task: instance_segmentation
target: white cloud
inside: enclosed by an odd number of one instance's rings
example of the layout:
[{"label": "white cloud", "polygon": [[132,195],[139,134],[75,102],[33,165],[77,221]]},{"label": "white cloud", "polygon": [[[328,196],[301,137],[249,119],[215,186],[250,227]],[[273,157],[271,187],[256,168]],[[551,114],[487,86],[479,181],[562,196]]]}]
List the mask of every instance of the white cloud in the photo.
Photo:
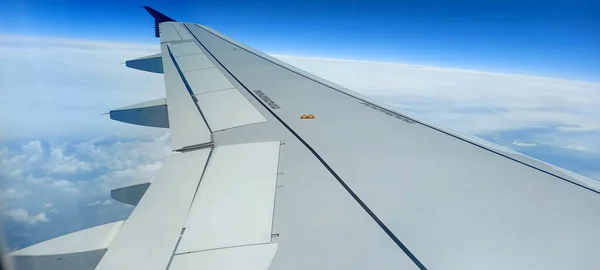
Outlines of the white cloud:
[{"label": "white cloud", "polygon": [[53,203],[49,202],[45,202],[44,204],[43,202],[42,208],[49,212],[53,214],[57,214],[59,212],[57,207],[55,207]]},{"label": "white cloud", "polygon": [[86,205],[91,206],[98,205],[102,203],[100,200],[97,200],[97,201],[89,203]]},{"label": "white cloud", "polygon": [[127,44],[54,38],[29,37],[0,35],[0,64],[0,80],[0,100],[7,101],[0,108],[0,125],[2,129],[0,140],[12,139],[85,136],[116,135],[133,137],[145,132],[155,132],[149,129],[139,129],[113,122],[106,116],[99,116],[108,110],[156,98],[164,97],[164,83],[161,75],[138,71],[127,68],[122,63],[127,60],[159,52],[159,45]]},{"label": "white cloud", "polygon": [[107,199],[105,200],[97,200],[93,202],[86,204],[89,206],[94,206],[99,205],[103,206],[105,205],[109,205],[113,204],[113,201],[111,199]]},{"label": "white cloud", "polygon": [[44,153],[44,149],[40,141],[38,140],[34,140],[36,141],[31,141],[28,143],[22,146],[23,153],[29,156],[28,162],[33,163],[37,161],[42,157]]},{"label": "white cloud", "polygon": [[578,145],[565,145],[567,146],[563,146],[563,148],[568,149],[579,151],[595,151],[584,146]]},{"label": "white cloud", "polygon": [[558,127],[559,130],[568,131],[595,131],[600,130],[600,125],[594,124],[592,123],[588,125],[568,126],[562,126]]},{"label": "white cloud", "polygon": [[18,209],[12,209],[8,211],[4,212],[4,214],[9,216],[13,218],[14,220],[19,221],[25,221],[25,222],[29,219],[29,215],[27,211],[24,209],[20,208]]},{"label": "white cloud", "polygon": [[67,193],[75,194],[79,194],[80,192],[79,187],[78,189],[72,181],[62,180],[54,180],[49,183],[50,186],[60,190]]},{"label": "white cloud", "polygon": [[11,209],[7,211],[4,212],[4,214],[10,217],[16,221],[23,222],[28,224],[35,225],[39,223],[48,222],[50,220],[46,217],[46,213],[42,212],[38,214],[34,215],[30,215],[27,210],[20,208],[16,208],[18,209]]},{"label": "white cloud", "polygon": [[[137,183],[148,180],[162,167],[162,161],[172,153],[168,145],[170,136],[167,132],[163,131],[163,135],[156,137],[141,137],[137,139],[94,139],[78,142],[62,142],[57,146],[47,147],[48,151],[24,151],[22,146],[19,150],[4,148],[0,153],[1,168],[0,175],[0,198],[18,198],[26,196],[33,192],[37,194],[42,192],[59,200],[65,200],[74,196],[83,198],[87,197],[108,196],[111,190],[132,183]],[[35,140],[23,145],[36,145],[43,149],[44,143]],[[19,172],[8,174],[5,172]],[[56,203],[50,200],[45,202]]]},{"label": "white cloud", "polygon": [[534,147],[538,144],[534,143],[527,143],[523,142],[513,141],[512,145],[514,145],[520,147]]},{"label": "white cloud", "polygon": [[46,213],[42,212],[30,218],[27,222],[29,224],[34,224],[34,225],[38,223],[39,222],[49,222],[49,220],[46,216]]},{"label": "white cloud", "polygon": [[31,191],[27,190],[17,190],[13,188],[9,188],[5,190],[1,190],[0,188],[0,200],[13,199],[18,199],[31,195]]},{"label": "white cloud", "polygon": [[74,146],[76,154],[87,157],[94,160],[95,166],[102,166],[115,171],[121,171],[134,168],[142,163],[149,165],[161,161],[172,152],[168,145],[170,138],[170,134],[164,131],[160,136],[152,137],[141,137],[137,140],[120,140],[108,145],[100,141],[93,140],[81,142]]},{"label": "white cloud", "polygon": [[47,163],[43,167],[45,171],[49,174],[70,174],[82,172],[91,171],[92,167],[90,163],[84,161],[80,161],[72,155],[65,155],[64,152],[65,151],[64,146],[58,146],[51,149],[49,158]]},{"label": "white cloud", "polygon": [[0,149],[0,178],[13,179],[19,178],[23,176],[24,171],[28,171],[35,168],[37,164],[41,159],[43,157],[44,151],[40,141],[34,140],[22,145],[21,146],[19,151],[12,151],[6,148]]}]

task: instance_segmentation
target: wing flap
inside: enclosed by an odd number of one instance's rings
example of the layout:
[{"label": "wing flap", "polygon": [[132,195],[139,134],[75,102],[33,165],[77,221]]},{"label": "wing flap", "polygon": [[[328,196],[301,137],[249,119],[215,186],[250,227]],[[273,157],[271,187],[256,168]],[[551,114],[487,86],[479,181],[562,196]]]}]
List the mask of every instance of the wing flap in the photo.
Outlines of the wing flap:
[{"label": "wing flap", "polygon": [[196,95],[205,93],[227,89],[235,88],[233,84],[215,67],[211,68],[200,69],[189,71],[184,73],[185,77],[193,92]]},{"label": "wing flap", "polygon": [[279,155],[279,148],[280,142],[264,142],[262,143],[242,144],[216,147],[213,151],[204,176],[196,194],[186,221],[186,228],[176,252],[176,254],[229,247],[269,243],[271,238],[271,232]]},{"label": "wing flap", "polygon": [[267,121],[263,115],[236,89],[226,89],[224,90],[211,92],[200,95],[196,95],[197,103],[204,113],[208,123],[213,131],[218,131],[236,127],[258,123]]},{"label": "wing flap", "polygon": [[169,269],[174,270],[193,270],[197,269],[216,270],[236,270],[240,269],[257,270],[268,270],[277,249],[277,243],[272,244],[254,245],[212,250],[206,251],[175,255],[172,263]]},{"label": "wing flap", "polygon": [[173,43],[169,44],[169,47],[173,56],[177,57],[186,55],[195,54],[201,54],[202,52],[198,47],[194,41],[186,41],[188,42]]},{"label": "wing flap", "polygon": [[184,73],[193,70],[208,68],[214,68],[214,65],[204,54],[198,53],[196,54],[192,54],[175,57],[178,66],[180,70]]}]

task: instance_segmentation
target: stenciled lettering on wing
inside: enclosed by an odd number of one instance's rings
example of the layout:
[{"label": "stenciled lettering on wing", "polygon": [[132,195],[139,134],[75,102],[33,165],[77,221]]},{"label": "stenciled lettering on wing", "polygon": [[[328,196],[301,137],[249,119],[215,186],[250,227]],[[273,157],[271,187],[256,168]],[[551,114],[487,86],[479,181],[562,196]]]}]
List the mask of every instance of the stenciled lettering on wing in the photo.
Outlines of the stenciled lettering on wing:
[{"label": "stenciled lettering on wing", "polygon": [[277,104],[272,100],[265,94],[260,90],[254,90],[253,92],[263,101],[272,109],[278,109],[281,107]]},{"label": "stenciled lettering on wing", "polygon": [[414,124],[416,122],[412,120],[399,114],[394,112],[380,107],[366,102],[361,102],[361,104],[373,109],[379,111],[383,113],[401,120],[405,122],[410,124]]}]

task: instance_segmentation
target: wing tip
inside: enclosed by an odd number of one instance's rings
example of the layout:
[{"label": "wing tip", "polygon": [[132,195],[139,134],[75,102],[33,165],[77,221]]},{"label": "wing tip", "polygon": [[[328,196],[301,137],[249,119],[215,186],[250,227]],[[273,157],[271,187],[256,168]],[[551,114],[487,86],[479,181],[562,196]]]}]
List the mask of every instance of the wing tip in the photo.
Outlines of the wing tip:
[{"label": "wing tip", "polygon": [[157,23],[160,23],[170,21],[175,21],[175,20],[154,9],[148,6],[143,6],[144,9],[155,19]]},{"label": "wing tip", "polygon": [[143,6],[144,9],[154,18],[155,22],[155,37],[160,37],[159,24],[163,22],[168,22],[170,21],[175,22],[175,20],[152,8],[148,6]]}]

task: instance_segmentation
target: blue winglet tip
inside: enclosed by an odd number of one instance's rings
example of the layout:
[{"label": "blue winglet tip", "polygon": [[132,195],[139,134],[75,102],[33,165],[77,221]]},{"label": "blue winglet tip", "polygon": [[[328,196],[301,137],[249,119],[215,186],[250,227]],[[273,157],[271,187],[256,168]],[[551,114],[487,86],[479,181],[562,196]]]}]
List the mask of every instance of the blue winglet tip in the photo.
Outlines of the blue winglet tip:
[{"label": "blue winglet tip", "polygon": [[171,21],[175,22],[175,20],[167,16],[148,6],[143,6],[144,9],[154,18],[155,22],[155,37],[159,37],[160,35],[159,28],[159,24],[163,22],[167,22]]}]

